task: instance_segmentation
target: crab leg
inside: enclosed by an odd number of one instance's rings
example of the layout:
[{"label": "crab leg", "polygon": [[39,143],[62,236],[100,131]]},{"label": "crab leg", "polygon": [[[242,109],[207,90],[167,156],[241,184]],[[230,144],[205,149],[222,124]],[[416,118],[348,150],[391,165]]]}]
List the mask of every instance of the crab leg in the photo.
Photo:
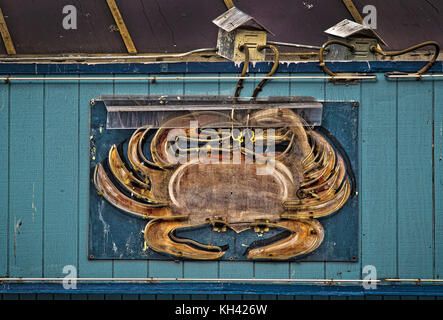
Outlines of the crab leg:
[{"label": "crab leg", "polygon": [[138,133],[142,128],[139,129],[134,132],[132,136],[128,145],[128,156],[131,151],[129,150],[133,150],[135,149],[130,147],[136,145],[137,145],[138,153],[143,163],[148,164],[148,165],[156,168],[161,169],[157,164],[153,162],[148,160],[145,156],[143,152],[143,142],[145,139],[148,133],[152,128],[151,127],[147,127],[140,136],[137,135]]},{"label": "crab leg", "polygon": [[309,153],[306,156],[301,162],[304,168],[307,169],[309,164],[310,164],[314,161],[316,156],[315,153],[316,147],[316,143],[314,139],[312,139],[311,132],[311,130],[307,130],[308,136],[308,141],[309,141],[311,146],[310,147]]},{"label": "crab leg", "polygon": [[117,149],[115,145],[113,145],[110,150],[108,159],[110,168],[113,174],[121,184],[126,189],[138,198],[144,199],[152,203],[153,203],[165,206],[168,204],[167,202],[157,201],[154,196],[151,192],[148,184],[144,182],[137,179],[126,167],[119,155]]},{"label": "crab leg", "polygon": [[[139,155],[139,146],[144,137],[146,132],[150,130],[147,128],[142,133],[141,129],[137,129],[133,134],[130,139],[128,143],[128,153],[127,151],[128,158],[132,166],[136,171],[141,172],[148,182],[153,169],[152,169],[145,165],[146,163],[149,165],[154,165],[146,159],[142,153],[140,153],[143,158],[141,161]],[[141,146],[140,150],[141,151]]]},{"label": "crab leg", "polygon": [[[304,186],[299,189],[299,197],[302,196],[302,200],[301,198],[298,203],[302,203],[306,204],[310,203],[314,203],[314,204],[320,200],[328,200],[335,196],[336,192],[339,188],[343,181],[346,175],[346,169],[342,157],[339,155],[337,155],[337,164],[334,170],[326,180],[320,183],[316,183],[308,186]],[[312,198],[305,198],[309,196]],[[295,202],[298,200],[294,200]]]},{"label": "crab leg", "polygon": [[159,128],[155,134],[151,142],[151,146],[150,148],[152,157],[154,161],[157,166],[163,169],[170,169],[174,167],[174,164],[172,164],[167,161],[168,149],[168,143],[166,142],[168,129],[163,128]]},{"label": "crab leg", "polygon": [[179,221],[173,220],[171,221],[160,218],[150,221],[146,226],[144,232],[145,243],[153,250],[162,253],[166,253],[177,257],[181,257],[202,260],[209,260],[221,258],[225,253],[224,248],[210,245],[204,245],[192,240],[177,238],[174,234],[175,229],[188,226]]},{"label": "crab leg", "polygon": [[316,220],[287,220],[275,224],[271,224],[270,226],[283,228],[291,232],[289,236],[281,240],[275,242],[271,244],[251,249],[251,246],[246,250],[248,259],[266,259],[283,260],[288,259],[314,251],[322,243],[324,236],[324,230],[320,223]]},{"label": "crab leg", "polygon": [[339,210],[346,202],[350,195],[351,190],[350,185],[349,179],[347,178],[343,182],[339,189],[332,198],[325,200],[321,201],[317,201],[313,203],[304,203],[303,201],[291,200],[285,201],[282,206],[287,210],[293,211],[292,213],[288,213],[282,214],[282,218],[317,218],[326,216]]},{"label": "crab leg", "polygon": [[141,146],[144,135],[147,131],[142,132],[138,130],[134,132],[128,144],[128,149],[127,153],[129,161],[134,169],[139,172],[144,178],[146,182],[150,182],[150,190],[152,199],[157,199],[157,201],[164,200],[164,191],[161,186],[165,184],[165,179],[167,179],[167,171],[161,169],[157,167],[152,168],[151,162],[147,161],[146,159],[142,161],[139,157],[144,157],[141,153]]},{"label": "crab leg", "polygon": [[121,191],[116,188],[106,173],[102,165],[98,163],[95,168],[93,180],[97,190],[106,200],[114,206],[124,211],[139,217],[147,219],[163,215],[163,209],[154,209],[157,207],[162,207],[162,205],[154,204],[142,203],[134,200],[124,195]]},{"label": "crab leg", "polygon": [[311,184],[321,179],[325,179],[330,174],[334,167],[336,159],[335,152],[330,144],[319,134],[314,131],[311,131],[311,136],[315,139],[316,143],[319,147],[318,151],[319,155],[318,161],[314,161],[311,163],[307,164],[305,169],[306,181],[301,185]]}]

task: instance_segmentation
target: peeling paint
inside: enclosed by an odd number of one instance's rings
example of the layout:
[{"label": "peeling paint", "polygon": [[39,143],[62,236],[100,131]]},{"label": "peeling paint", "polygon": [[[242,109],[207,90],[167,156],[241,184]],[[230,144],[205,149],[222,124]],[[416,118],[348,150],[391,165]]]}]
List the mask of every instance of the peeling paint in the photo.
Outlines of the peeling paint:
[{"label": "peeling paint", "polygon": [[108,242],[108,238],[110,230],[110,225],[107,223],[105,221],[102,214],[104,205],[104,201],[103,199],[99,202],[98,207],[99,220],[102,222],[103,226],[103,236],[104,245],[103,247],[105,251],[107,240]]},{"label": "peeling paint", "polygon": [[19,234],[20,234],[22,224],[23,224],[22,220],[19,220],[17,224],[16,225],[16,233]]},{"label": "peeling paint", "polygon": [[134,252],[131,248],[130,246],[131,242],[131,241],[133,234],[131,233],[128,238],[125,244],[126,252],[130,254],[133,254]]},{"label": "peeling paint", "polygon": [[34,220],[36,211],[35,198],[35,182],[33,182],[32,200],[32,206],[31,204],[32,212],[32,218],[34,222]]},{"label": "peeling paint", "polygon": [[285,65],[289,66],[292,64],[296,64],[294,65],[301,64],[305,64],[314,62],[312,61],[305,61],[307,60],[299,61],[294,61],[291,60],[287,61],[281,61],[278,63],[283,64],[287,64]]}]

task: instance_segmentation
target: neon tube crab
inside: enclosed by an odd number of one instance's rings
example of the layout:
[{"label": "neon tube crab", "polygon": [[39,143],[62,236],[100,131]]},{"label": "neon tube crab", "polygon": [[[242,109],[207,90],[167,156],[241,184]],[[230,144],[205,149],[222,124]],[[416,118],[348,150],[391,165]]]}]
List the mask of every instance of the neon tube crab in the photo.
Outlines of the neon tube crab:
[{"label": "neon tube crab", "polygon": [[[172,119],[156,131],[146,127],[135,130],[128,143],[126,161],[116,144],[110,148],[108,159],[96,165],[93,179],[98,193],[114,206],[130,214],[149,220],[144,230],[145,245],[155,251],[177,257],[202,260],[220,259],[228,249],[224,246],[200,243],[194,240],[178,237],[176,231],[182,228],[210,225],[214,231],[224,231],[229,228],[238,233],[251,228],[258,232],[265,232],[272,228],[284,229],[286,237],[264,245],[250,245],[244,254],[250,259],[262,259],[283,260],[310,253],[319,247],[324,237],[323,227],[317,219],[335,213],[345,204],[351,193],[350,180],[342,157],[322,134],[308,127],[298,115],[289,109],[273,108],[253,111],[248,116],[245,130],[236,132],[222,129],[231,124],[233,129],[235,123],[234,118],[216,112],[202,111]],[[249,142],[262,143],[272,141],[275,147],[260,154]],[[199,130],[190,126],[179,131],[175,128],[192,121],[198,121]],[[150,138],[150,158],[145,155],[144,146]],[[182,154],[181,161],[177,161],[177,154]],[[260,128],[274,128],[274,130],[260,130]],[[205,161],[201,161],[200,155],[205,155]]]}]

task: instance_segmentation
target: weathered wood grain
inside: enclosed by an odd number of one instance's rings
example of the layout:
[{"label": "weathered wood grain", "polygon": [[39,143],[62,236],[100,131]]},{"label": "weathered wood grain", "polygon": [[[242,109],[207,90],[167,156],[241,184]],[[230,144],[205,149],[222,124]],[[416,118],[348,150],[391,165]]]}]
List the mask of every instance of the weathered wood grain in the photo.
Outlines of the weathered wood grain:
[{"label": "weathered wood grain", "polygon": [[8,228],[9,224],[8,220],[9,208],[9,129],[10,131],[9,122],[9,84],[0,84],[0,140],[4,142],[0,144],[0,277],[7,276],[9,268],[8,264],[9,256],[8,246],[9,242],[9,232]]},{"label": "weathered wood grain", "polygon": [[435,81],[434,86],[434,104],[433,108],[434,114],[434,128],[433,132],[434,140],[434,188],[433,192],[434,200],[434,218],[435,222],[434,237],[435,251],[434,264],[435,268],[434,273],[435,278],[443,278],[443,86],[439,81]]},{"label": "weathered wood grain", "polygon": [[433,278],[433,211],[432,188],[432,132],[433,114],[432,81],[399,81],[398,86],[398,148],[397,152],[398,162],[398,180],[397,184],[398,190],[398,277],[403,278]]},{"label": "weathered wood grain", "polygon": [[10,277],[41,277],[43,273],[43,244],[44,196],[44,138],[45,132],[43,103],[45,91],[45,85],[43,81],[24,82],[11,84],[10,93],[10,105],[13,106],[10,111],[10,149],[9,198],[9,232],[10,236],[9,251],[9,261]]},{"label": "weathered wood grain", "polygon": [[361,213],[362,258],[361,262],[362,268],[366,265],[374,265],[377,269],[377,278],[397,277],[397,150],[397,118],[396,111],[397,85],[395,81],[386,81],[383,75],[379,75],[376,83],[366,82],[362,84],[361,123],[361,157],[362,161],[360,201],[362,202]]},{"label": "weathered wood grain", "polygon": [[68,265],[76,266],[78,251],[77,233],[78,227],[78,178],[79,171],[78,162],[79,143],[78,139],[79,125],[79,81],[73,81],[61,82],[57,81],[47,81],[45,85],[44,106],[44,125],[45,131],[43,143],[44,147],[44,240],[44,257],[44,277],[65,277],[63,268]]}]

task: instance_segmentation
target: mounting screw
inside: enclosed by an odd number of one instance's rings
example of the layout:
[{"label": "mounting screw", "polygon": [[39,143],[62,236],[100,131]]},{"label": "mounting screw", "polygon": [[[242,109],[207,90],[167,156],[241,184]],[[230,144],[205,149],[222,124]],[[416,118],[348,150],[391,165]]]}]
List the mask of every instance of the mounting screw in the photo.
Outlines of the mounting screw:
[{"label": "mounting screw", "polygon": [[354,102],[354,107],[359,107],[359,102]]},{"label": "mounting screw", "polygon": [[89,254],[89,259],[94,259],[94,255],[92,253],[90,256]]},{"label": "mounting screw", "polygon": [[303,190],[299,189],[296,192],[296,194],[299,199],[303,199],[307,197],[307,195]]}]

